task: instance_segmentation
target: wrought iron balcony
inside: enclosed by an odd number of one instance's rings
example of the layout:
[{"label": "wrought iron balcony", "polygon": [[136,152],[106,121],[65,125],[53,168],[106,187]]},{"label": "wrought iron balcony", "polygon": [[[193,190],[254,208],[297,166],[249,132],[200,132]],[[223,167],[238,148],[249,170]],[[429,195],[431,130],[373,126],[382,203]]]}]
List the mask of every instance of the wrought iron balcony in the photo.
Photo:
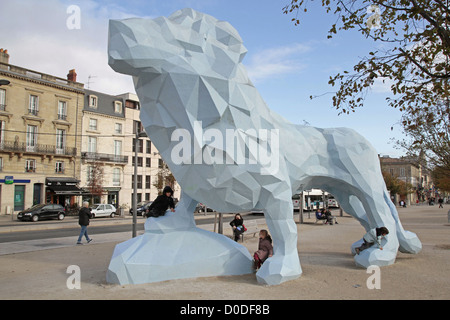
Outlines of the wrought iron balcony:
[{"label": "wrought iron balcony", "polygon": [[127,164],[128,162],[128,156],[117,155],[113,154],[98,153],[92,152],[82,152],[81,154],[81,158],[88,161],[89,161],[110,162],[123,164]]},{"label": "wrought iron balcony", "polygon": [[36,144],[33,146],[27,145],[27,143],[23,142],[8,141],[0,142],[0,152],[26,153],[41,155],[56,155],[69,156],[74,157],[77,153],[77,148],[60,148],[55,145]]}]

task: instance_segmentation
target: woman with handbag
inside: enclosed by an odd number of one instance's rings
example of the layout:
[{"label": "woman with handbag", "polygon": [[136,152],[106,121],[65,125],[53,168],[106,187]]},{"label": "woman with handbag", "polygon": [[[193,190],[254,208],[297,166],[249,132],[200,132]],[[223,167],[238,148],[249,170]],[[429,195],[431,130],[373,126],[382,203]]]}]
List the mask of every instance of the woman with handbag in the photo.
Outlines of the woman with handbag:
[{"label": "woman with handbag", "polygon": [[231,221],[230,224],[233,230],[234,240],[237,242],[239,239],[242,233],[244,233],[246,229],[243,223],[244,221],[241,215],[239,213],[235,215],[234,220]]}]

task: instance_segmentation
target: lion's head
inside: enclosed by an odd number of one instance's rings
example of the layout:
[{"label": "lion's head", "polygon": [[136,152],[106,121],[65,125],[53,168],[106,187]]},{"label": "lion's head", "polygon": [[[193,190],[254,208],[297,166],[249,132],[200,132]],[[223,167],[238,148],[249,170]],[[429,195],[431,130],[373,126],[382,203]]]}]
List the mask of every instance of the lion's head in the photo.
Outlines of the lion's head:
[{"label": "lion's head", "polygon": [[184,9],[173,13],[169,18],[161,17],[154,19],[135,18],[122,20],[111,20],[109,26],[109,42],[108,46],[109,64],[115,71],[136,76],[143,72],[156,73],[175,72],[213,76],[216,74],[220,77],[229,78],[233,75],[237,67],[242,61],[247,51],[238,33],[228,22],[220,21],[213,17],[196,11],[192,9]]}]

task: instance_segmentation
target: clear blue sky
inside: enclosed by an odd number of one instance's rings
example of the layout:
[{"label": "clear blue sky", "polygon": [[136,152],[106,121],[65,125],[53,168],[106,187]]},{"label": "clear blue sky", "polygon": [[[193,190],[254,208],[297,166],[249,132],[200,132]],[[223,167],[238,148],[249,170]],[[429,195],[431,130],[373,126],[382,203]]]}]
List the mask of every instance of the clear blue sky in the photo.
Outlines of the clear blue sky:
[{"label": "clear blue sky", "polygon": [[[374,49],[376,45],[356,32],[343,32],[331,39],[327,39],[327,31],[336,18],[331,14],[326,14],[320,3],[310,3],[308,14],[301,14],[302,23],[296,27],[291,21],[292,16],[283,14],[282,9],[290,0],[130,0],[126,1],[84,0],[2,0],[0,7],[0,26],[4,31],[0,40],[0,48],[8,49],[11,55],[10,63],[65,78],[69,69],[76,68],[78,75],[78,81],[87,84],[90,75],[90,89],[112,94],[119,94],[134,90],[130,77],[115,74],[107,65],[106,47],[108,19],[124,18],[133,16],[148,17],[167,16],[181,8],[190,7],[229,22],[238,30],[248,50],[244,63],[247,67],[252,80],[271,109],[293,122],[301,124],[305,122],[318,127],[348,127],[356,130],[370,141],[378,152],[384,155],[399,156],[403,153],[393,148],[390,138],[401,138],[401,127],[397,124],[402,113],[387,106],[385,99],[390,94],[387,86],[380,84],[367,96],[365,107],[350,115],[340,115],[332,106],[332,94],[325,94],[338,89],[327,84],[329,77],[337,72],[351,69],[361,57]],[[71,5],[77,5],[80,9],[81,29],[69,30],[65,24],[69,16],[66,9]],[[320,97],[310,100],[311,95]]]}]

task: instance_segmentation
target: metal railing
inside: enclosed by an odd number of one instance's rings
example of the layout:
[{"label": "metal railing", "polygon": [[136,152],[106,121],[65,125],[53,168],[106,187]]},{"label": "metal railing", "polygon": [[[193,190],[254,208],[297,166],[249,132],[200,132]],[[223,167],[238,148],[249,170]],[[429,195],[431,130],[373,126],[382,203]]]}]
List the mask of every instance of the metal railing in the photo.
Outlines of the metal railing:
[{"label": "metal railing", "polygon": [[77,148],[70,148],[68,147],[64,148],[60,148],[55,145],[36,144],[32,146],[28,145],[24,142],[6,141],[2,141],[4,142],[0,142],[0,151],[7,152],[20,152],[29,153],[44,154],[57,155],[76,156],[77,152]]},{"label": "metal railing", "polygon": [[86,160],[95,161],[103,161],[108,162],[121,163],[125,164],[128,163],[128,156],[117,155],[111,154],[100,153],[90,152],[82,152],[81,154],[81,158]]}]

